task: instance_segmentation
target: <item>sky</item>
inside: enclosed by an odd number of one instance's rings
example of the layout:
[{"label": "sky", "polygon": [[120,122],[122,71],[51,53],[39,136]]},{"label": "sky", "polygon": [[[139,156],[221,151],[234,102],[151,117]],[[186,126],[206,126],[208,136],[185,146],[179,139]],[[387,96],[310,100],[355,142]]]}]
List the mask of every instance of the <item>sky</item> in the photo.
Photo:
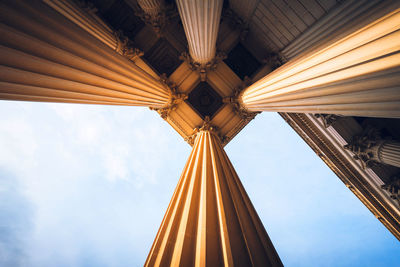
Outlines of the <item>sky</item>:
[{"label": "sky", "polygon": [[[146,108],[67,104],[58,104],[0,101],[0,266],[143,266],[191,148],[157,113]],[[264,113],[259,115],[228,144],[225,148],[273,243],[285,266],[400,266],[400,243],[351,192],[277,113]]]}]

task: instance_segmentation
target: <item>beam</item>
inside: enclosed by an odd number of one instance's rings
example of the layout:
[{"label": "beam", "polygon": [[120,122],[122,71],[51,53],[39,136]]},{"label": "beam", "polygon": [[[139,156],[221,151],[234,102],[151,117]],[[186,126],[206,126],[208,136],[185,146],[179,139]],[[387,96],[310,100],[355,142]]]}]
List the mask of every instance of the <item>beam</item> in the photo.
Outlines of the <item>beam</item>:
[{"label": "beam", "polygon": [[271,111],[284,112],[337,114],[354,116],[400,118],[400,5],[398,1],[385,1],[381,4],[376,6],[354,18],[357,22],[362,21],[370,21],[370,17],[376,17],[376,19],[360,28],[360,23],[353,23],[351,28],[347,27],[335,32],[335,36],[330,35],[308,50],[300,54],[275,71],[267,75],[244,90],[239,99],[243,106],[250,111]]},{"label": "beam", "polygon": [[114,44],[107,41],[112,39],[107,38],[102,41],[99,37],[66,18],[52,8],[40,1],[5,0],[0,3],[0,99],[15,100],[78,103],[144,106],[158,108],[167,106],[171,98],[171,94],[168,87],[148,74],[128,59],[113,51]]},{"label": "beam", "polygon": [[222,147],[219,137],[210,128],[198,131],[193,148],[165,215],[150,252],[144,266],[283,266],[278,255],[230,161]]}]

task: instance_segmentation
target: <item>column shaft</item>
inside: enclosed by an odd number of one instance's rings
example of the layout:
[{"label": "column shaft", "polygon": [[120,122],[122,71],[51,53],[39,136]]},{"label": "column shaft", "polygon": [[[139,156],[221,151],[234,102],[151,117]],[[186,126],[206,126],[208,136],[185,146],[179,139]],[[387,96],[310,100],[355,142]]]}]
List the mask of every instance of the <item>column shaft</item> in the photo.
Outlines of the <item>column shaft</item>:
[{"label": "column shaft", "polygon": [[79,27],[45,4],[38,0],[26,1],[6,1],[0,3],[0,16],[1,20],[0,29],[0,99],[57,102],[109,104],[161,107],[167,105],[170,97],[168,88],[145,72],[130,61],[113,51],[108,44]]},{"label": "column shaft", "polygon": [[400,14],[399,3],[387,1],[384,9],[380,6],[359,15],[357,21],[369,20],[370,13],[380,17],[362,28],[355,24],[350,29],[343,27],[346,31],[336,31],[334,36],[327,36],[318,47],[302,53],[275,71],[269,74],[244,90],[240,99],[244,106],[251,111],[268,111],[337,114],[353,116],[387,117],[400,118]]},{"label": "column shaft", "polygon": [[205,64],[209,62],[214,58],[216,51],[216,44],[217,38],[221,15],[223,0],[178,0],[176,1],[181,19],[183,24],[189,47],[189,52],[194,61],[200,64]]},{"label": "column shaft", "polygon": [[200,131],[197,135],[194,146],[170,203],[145,264],[145,266],[283,266],[257,214],[221,144],[219,138],[209,131]]},{"label": "column shaft", "polygon": [[47,4],[64,16],[84,30],[114,50],[117,50],[118,44],[118,40],[112,29],[110,28],[94,14],[81,9],[80,7],[71,0],[42,0]]},{"label": "column shaft", "polygon": [[151,16],[156,16],[160,13],[162,5],[163,0],[137,0],[137,2],[141,8],[142,8],[145,13]]}]

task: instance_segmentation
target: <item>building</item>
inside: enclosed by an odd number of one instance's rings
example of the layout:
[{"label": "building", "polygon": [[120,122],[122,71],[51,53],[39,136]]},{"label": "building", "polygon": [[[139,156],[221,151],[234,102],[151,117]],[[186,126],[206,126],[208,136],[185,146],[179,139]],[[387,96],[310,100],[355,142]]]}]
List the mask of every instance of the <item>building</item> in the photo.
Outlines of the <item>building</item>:
[{"label": "building", "polygon": [[[2,20],[1,50],[2,62],[0,99],[147,106],[155,110],[194,148],[148,259],[147,265],[195,263],[201,265],[211,262],[263,265],[281,263],[241,184],[222,148],[260,111],[277,111],[327,164],[347,186],[396,237],[400,237],[399,183],[400,151],[399,137],[400,97],[399,79],[400,15],[397,1],[257,1],[181,1],[173,2],[124,0],[83,2],[52,0],[38,1],[5,1],[1,4]],[[220,226],[208,231],[212,225]],[[211,190],[208,185],[215,183]]]}]

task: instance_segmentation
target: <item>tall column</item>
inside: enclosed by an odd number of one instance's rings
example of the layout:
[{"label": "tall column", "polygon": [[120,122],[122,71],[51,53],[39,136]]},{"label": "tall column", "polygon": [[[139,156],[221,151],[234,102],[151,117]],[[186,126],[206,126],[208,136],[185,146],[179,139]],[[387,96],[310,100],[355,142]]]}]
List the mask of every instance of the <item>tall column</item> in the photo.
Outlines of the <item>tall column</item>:
[{"label": "tall column", "polygon": [[163,2],[162,0],[137,0],[137,2],[141,8],[142,8],[145,13],[151,16],[157,16],[161,11],[162,6]]},{"label": "tall column", "polygon": [[47,5],[40,1],[4,0],[0,4],[0,99],[55,102],[108,104],[146,106],[160,108],[167,105],[171,98],[169,88],[151,76],[127,59],[114,52],[108,44],[101,41]]},{"label": "tall column", "polygon": [[355,116],[383,117],[400,118],[400,5],[398,1],[384,1],[382,5],[363,13],[355,19],[359,21],[368,20],[370,15],[379,17],[361,28],[356,22],[351,29],[344,27],[346,31],[337,31],[334,36],[330,35],[317,47],[301,54],[281,67],[245,89],[240,99],[244,107],[251,111],[268,111],[337,114]]},{"label": "tall column", "polygon": [[224,150],[218,137],[211,131],[204,129],[197,134],[194,146],[184,169],[145,264],[145,266],[283,266],[248,196]]},{"label": "tall column", "polygon": [[202,65],[204,65],[213,60],[216,53],[216,44],[222,9],[223,0],[177,0],[176,2],[186,35],[189,47],[189,52],[194,61]]}]

